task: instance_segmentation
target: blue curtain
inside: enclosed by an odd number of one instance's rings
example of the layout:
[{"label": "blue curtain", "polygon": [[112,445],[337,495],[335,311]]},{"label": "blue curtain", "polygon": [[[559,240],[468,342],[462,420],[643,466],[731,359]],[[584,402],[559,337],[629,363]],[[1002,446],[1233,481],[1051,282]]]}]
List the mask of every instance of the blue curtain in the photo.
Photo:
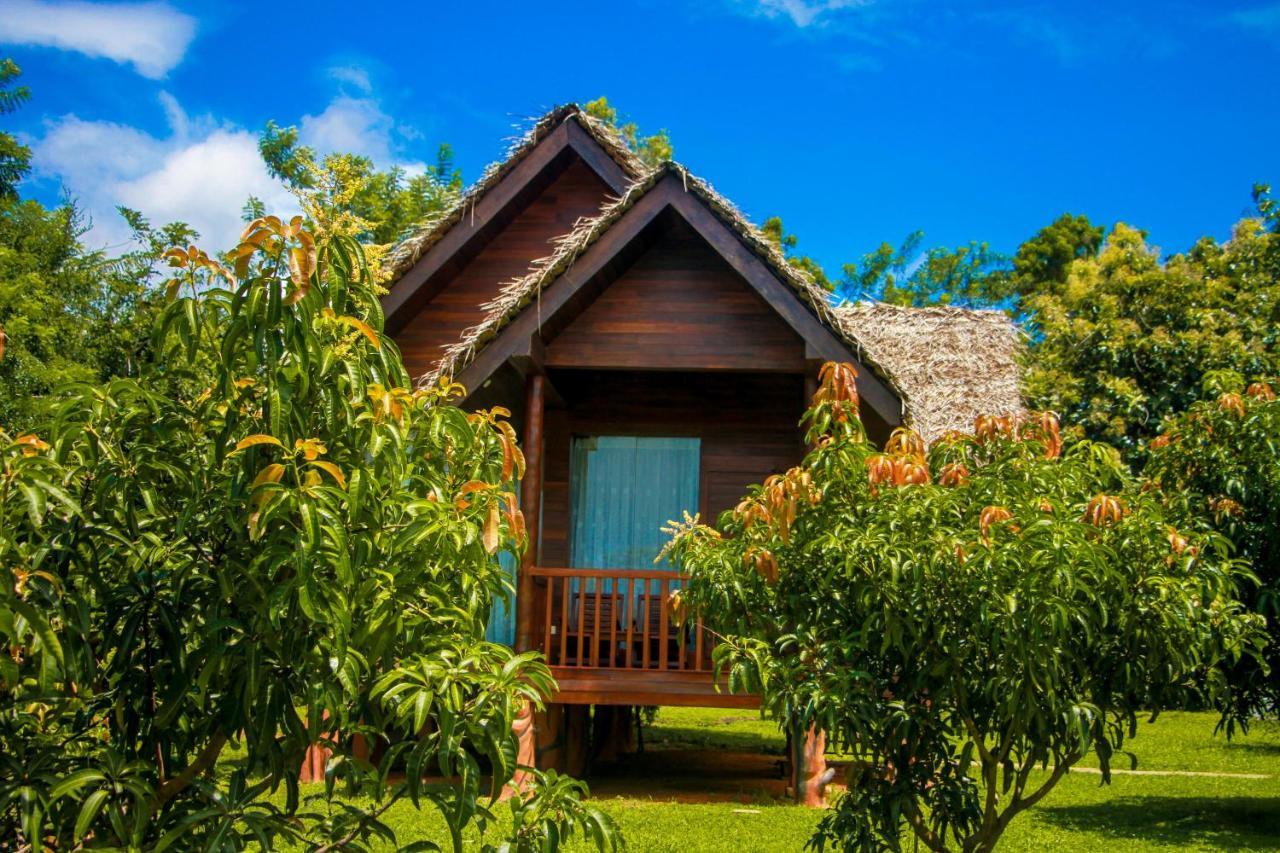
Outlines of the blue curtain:
[{"label": "blue curtain", "polygon": [[[510,601],[499,596],[495,598],[492,604],[486,629],[486,640],[510,646],[514,646],[515,624],[515,594],[512,592]],[[517,561],[516,555],[508,551],[501,551],[498,556],[499,563],[512,589],[515,590]]]},{"label": "blue curtain", "polygon": [[[514,647],[516,614],[515,609],[516,574],[519,561],[516,554],[504,550],[499,552],[497,559],[511,590],[510,601],[498,595],[492,603],[486,630],[486,640]],[[517,506],[519,504],[520,490],[516,489]]]},{"label": "blue curtain", "polygon": [[698,509],[700,443],[698,439],[619,436],[574,438],[571,462],[571,493],[572,509],[571,566],[578,568],[617,568],[650,569],[667,538],[660,530],[666,523]]}]

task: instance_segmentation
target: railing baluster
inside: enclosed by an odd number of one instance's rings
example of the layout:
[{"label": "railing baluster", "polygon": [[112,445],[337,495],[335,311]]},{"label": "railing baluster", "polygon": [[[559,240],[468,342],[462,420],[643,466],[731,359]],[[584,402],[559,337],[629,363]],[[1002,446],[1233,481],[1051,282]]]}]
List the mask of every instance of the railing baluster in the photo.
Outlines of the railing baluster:
[{"label": "railing baluster", "polygon": [[554,636],[552,632],[553,622],[554,578],[547,578],[545,618],[544,631],[542,649],[548,660],[549,665],[555,665],[553,650]]},{"label": "railing baluster", "polygon": [[608,647],[609,658],[605,665],[609,667],[615,667],[617,659],[617,596],[619,579],[615,579],[610,582],[609,617],[609,625],[610,637]]},{"label": "railing baluster", "polygon": [[668,666],[669,627],[669,602],[670,590],[668,580],[664,579],[660,581],[660,587],[659,636],[659,669],[666,670]]},{"label": "railing baluster", "polygon": [[602,613],[601,609],[602,579],[596,578],[594,585],[595,589],[592,634],[592,645],[590,658],[592,662],[592,666],[599,667],[600,633]]},{"label": "railing baluster", "polygon": [[643,594],[644,598],[644,614],[641,624],[643,636],[643,651],[642,660],[644,669],[649,669],[651,657],[650,648],[650,621],[649,617],[651,602],[651,582],[647,578],[644,582]]},{"label": "railing baluster", "polygon": [[[544,608],[540,645],[550,666],[604,669],[676,670],[703,673],[712,671],[713,639],[700,619],[677,624],[671,608],[671,596],[684,588],[685,578],[676,573],[653,570],[533,568],[538,591],[546,596]],[[576,635],[576,650],[570,635]]]},{"label": "railing baluster", "polygon": [[584,578],[579,582],[576,594],[577,600],[577,618],[576,623],[578,640],[577,657],[576,662],[577,666],[582,667],[585,647],[585,613],[586,585],[588,578]]},{"label": "railing baluster", "polygon": [[633,580],[627,580],[627,594],[625,598],[626,614],[626,665],[629,670],[634,664],[634,651],[633,640],[634,614],[636,607],[635,584]]},{"label": "railing baluster", "polygon": [[567,658],[567,647],[570,579],[566,577],[562,579],[562,600],[559,620],[560,640],[560,651],[559,666],[565,666]]}]

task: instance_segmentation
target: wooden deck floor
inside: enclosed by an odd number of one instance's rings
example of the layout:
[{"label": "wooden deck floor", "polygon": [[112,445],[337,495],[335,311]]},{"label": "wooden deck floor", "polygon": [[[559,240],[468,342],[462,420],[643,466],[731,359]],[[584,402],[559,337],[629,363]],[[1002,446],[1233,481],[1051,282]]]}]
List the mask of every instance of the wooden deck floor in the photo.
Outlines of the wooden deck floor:
[{"label": "wooden deck floor", "polygon": [[566,704],[661,705],[758,709],[760,702],[758,695],[730,694],[722,681],[718,683],[710,672],[648,671],[633,671],[605,668],[552,667],[552,672],[559,685],[559,691],[550,701]]}]

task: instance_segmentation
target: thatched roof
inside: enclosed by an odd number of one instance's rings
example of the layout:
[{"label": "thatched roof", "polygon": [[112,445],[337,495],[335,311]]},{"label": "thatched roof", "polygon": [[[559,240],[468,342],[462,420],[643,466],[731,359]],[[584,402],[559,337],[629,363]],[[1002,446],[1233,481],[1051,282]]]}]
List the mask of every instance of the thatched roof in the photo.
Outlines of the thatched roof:
[{"label": "thatched roof", "polygon": [[909,423],[929,441],[952,429],[971,431],[976,417],[981,414],[1007,415],[1022,412],[1019,357],[1022,346],[1021,336],[1005,312],[938,307],[918,308],[866,302],[835,307],[834,312],[843,335],[857,346],[867,361],[890,374],[906,405]]},{"label": "thatched roof", "polygon": [[503,159],[487,166],[480,177],[453,206],[421,225],[414,233],[397,244],[387,258],[384,267],[393,282],[406,272],[455,224],[474,208],[479,199],[513,169],[536,147],[537,143],[567,120],[575,120],[600,145],[632,180],[642,176],[649,170],[610,126],[586,113],[577,104],[568,104],[554,109],[534,121],[527,131],[512,141]]},{"label": "thatched roof", "polygon": [[[977,414],[1010,414],[1022,411],[1018,357],[1021,341],[1014,325],[1005,313],[951,308],[907,308],[878,303],[833,306],[830,294],[814,282],[808,273],[790,263],[779,249],[729,201],[678,163],[670,162],[648,170],[629,152],[628,173],[637,168],[639,176],[618,199],[605,202],[598,217],[580,220],[571,231],[556,240],[550,255],[532,263],[528,273],[505,284],[496,298],[483,306],[487,316],[446,351],[435,370],[422,381],[459,373],[509,323],[650,190],[668,176],[679,178],[685,190],[699,198],[831,329],[893,390],[904,405],[904,420],[930,440],[950,429],[970,430]],[[611,155],[626,144],[609,128],[578,111],[561,109],[540,120],[529,137],[515,148],[519,157],[530,141],[569,115],[583,122],[597,139],[611,140],[606,148]],[[449,227],[447,216],[414,248],[397,251],[399,257],[417,257]],[[509,165],[490,170],[468,197],[473,198],[496,181]],[[397,276],[413,264],[402,259],[395,267]]]}]

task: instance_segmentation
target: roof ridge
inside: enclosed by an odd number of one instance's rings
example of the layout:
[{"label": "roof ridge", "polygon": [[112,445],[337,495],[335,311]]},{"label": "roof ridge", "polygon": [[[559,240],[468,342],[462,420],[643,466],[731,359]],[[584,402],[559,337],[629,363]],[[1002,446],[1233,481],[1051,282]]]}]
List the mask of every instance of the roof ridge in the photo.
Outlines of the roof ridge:
[{"label": "roof ridge", "polygon": [[[942,306],[918,308],[879,303],[837,306],[807,272],[791,263],[784,253],[736,206],[681,163],[670,160],[651,168],[629,185],[622,195],[607,202],[596,216],[580,218],[571,230],[555,240],[553,252],[533,262],[527,272],[504,283],[497,297],[482,306],[487,316],[447,350],[437,366],[423,381],[434,381],[441,375],[456,374],[468,364],[478,351],[528,306],[627,211],[667,175],[679,176],[686,190],[694,192],[780,279],[853,349],[855,354],[899,395],[910,423],[929,439],[966,420],[956,415],[984,413],[1006,414],[1021,410],[1016,353],[1019,345],[1016,328],[1005,312]],[[1009,334],[968,333],[964,346],[943,347],[939,339],[966,335],[962,327],[972,328],[975,320],[984,326],[1001,325]],[[958,379],[956,364],[964,364],[969,376],[989,376],[986,382],[966,385]],[[938,386],[943,379],[950,390],[943,393]],[[987,371],[974,369],[985,363]]]},{"label": "roof ridge", "polygon": [[468,207],[473,210],[481,197],[491,189],[537,146],[543,138],[566,121],[572,118],[581,125],[630,178],[638,178],[649,170],[615,129],[588,113],[577,102],[569,102],[552,108],[540,116],[523,119],[529,125],[525,131],[510,138],[508,147],[501,159],[490,163],[482,171],[480,177],[465,190],[454,204],[421,223],[413,232],[400,240],[388,253],[383,264],[383,270],[393,282],[406,272],[455,224],[463,218]]}]

